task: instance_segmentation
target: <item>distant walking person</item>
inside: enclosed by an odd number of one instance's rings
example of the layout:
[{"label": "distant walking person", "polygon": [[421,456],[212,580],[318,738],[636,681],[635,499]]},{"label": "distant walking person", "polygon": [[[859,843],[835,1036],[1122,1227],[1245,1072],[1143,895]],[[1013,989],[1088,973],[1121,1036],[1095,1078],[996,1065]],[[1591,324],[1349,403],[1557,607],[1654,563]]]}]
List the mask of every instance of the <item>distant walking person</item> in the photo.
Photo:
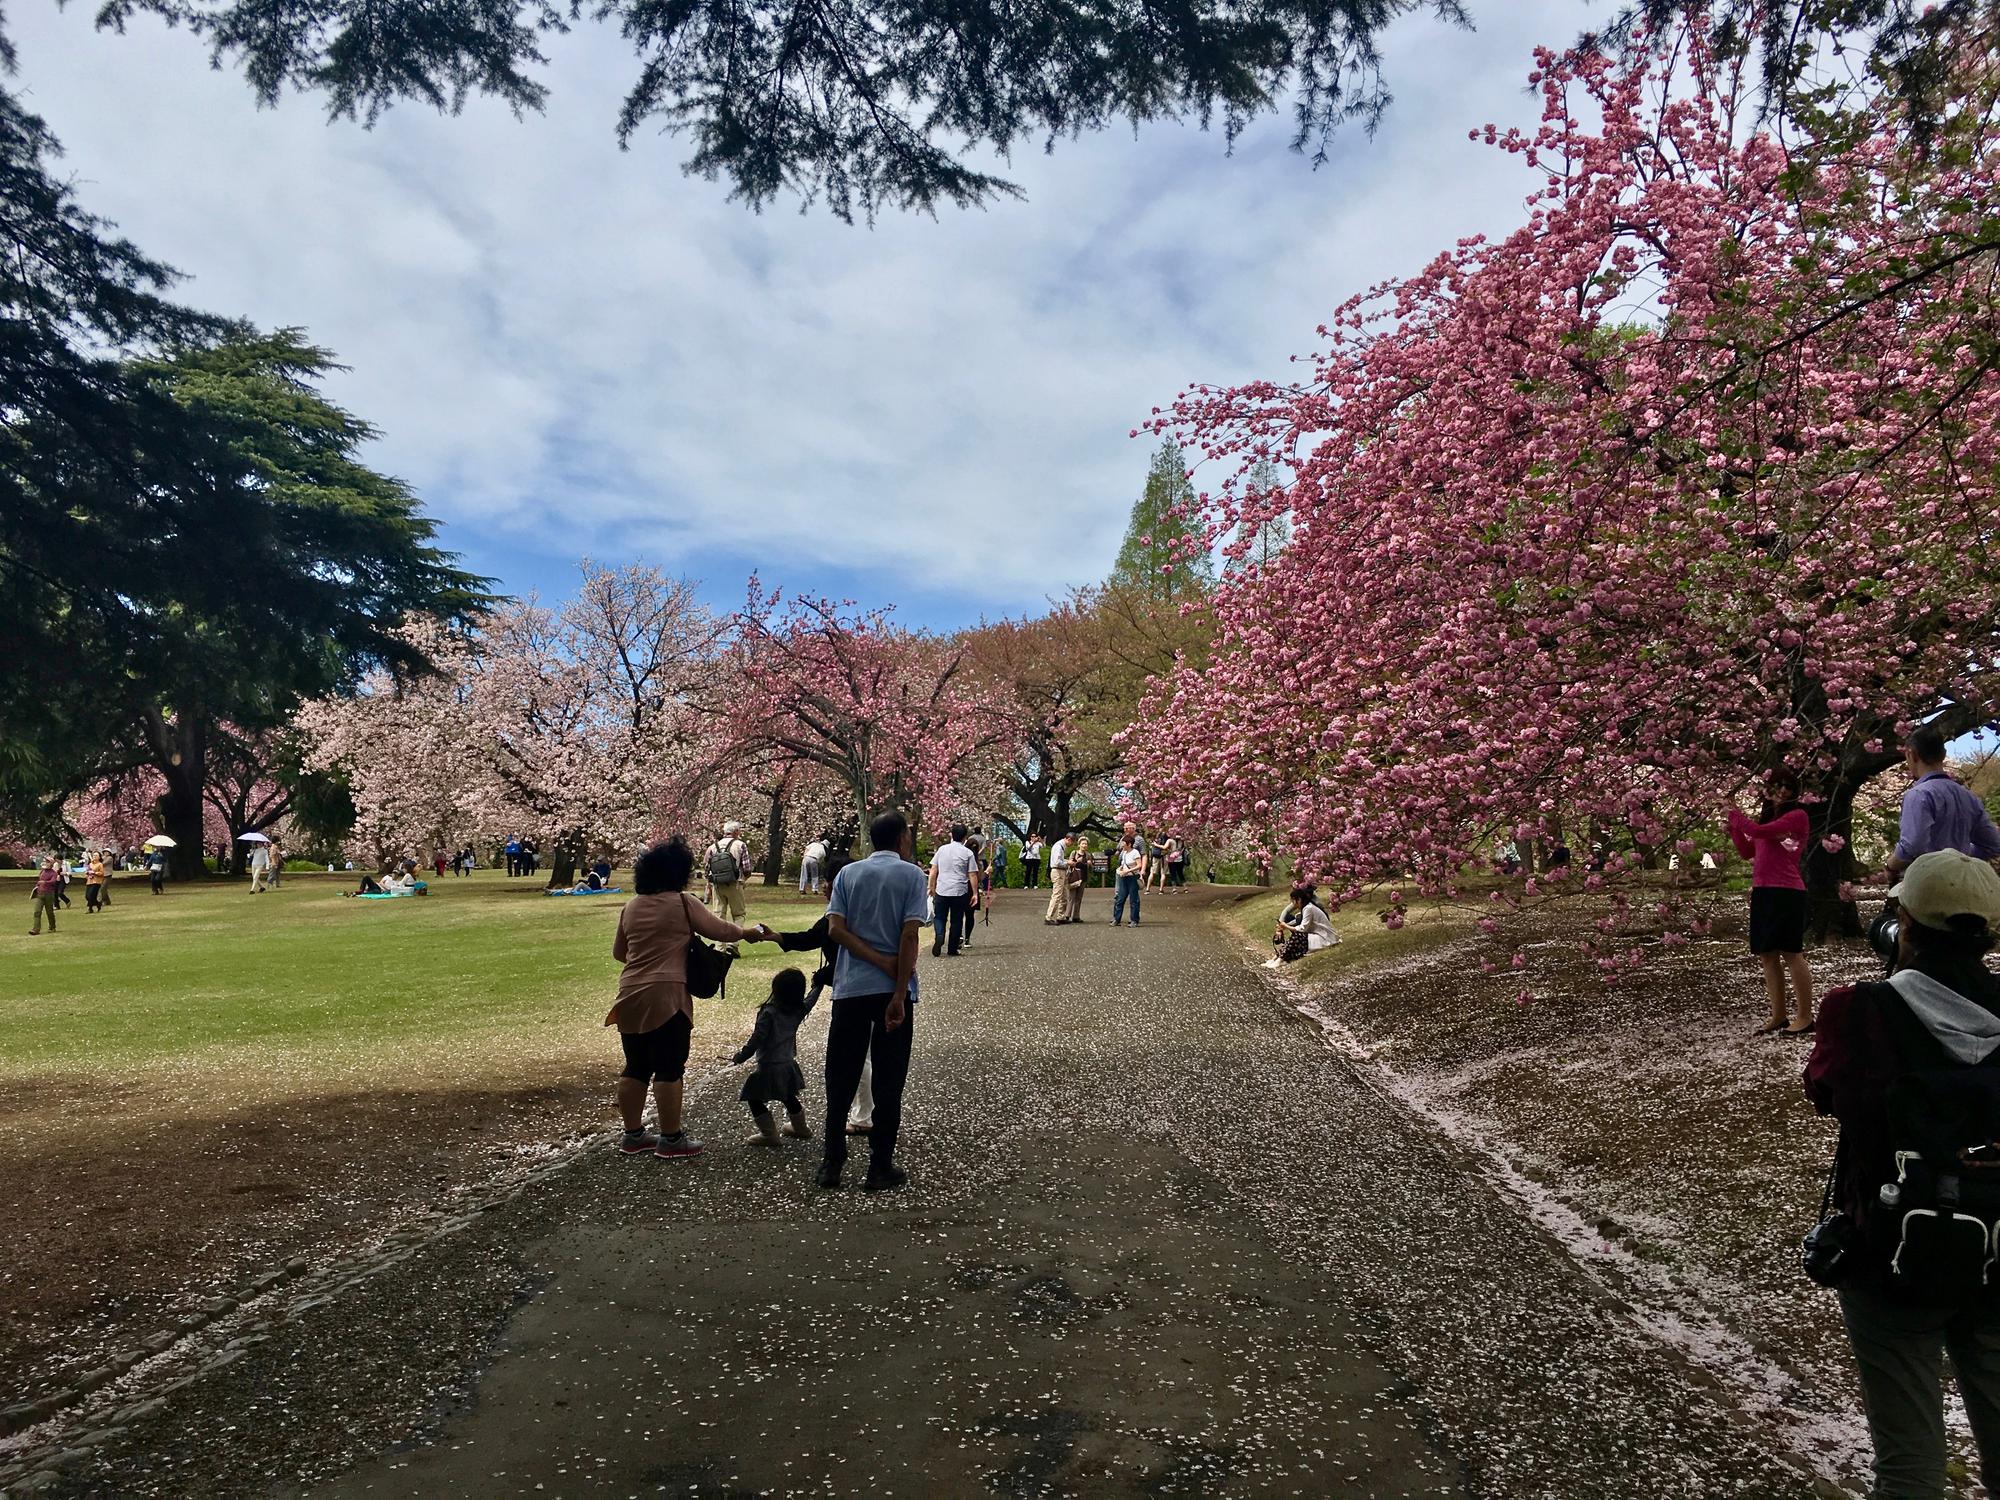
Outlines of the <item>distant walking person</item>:
[{"label": "distant walking person", "polygon": [[1050,873],[1051,893],[1045,916],[1045,923],[1059,925],[1068,919],[1069,890],[1067,876],[1071,847],[1071,839],[1065,835],[1058,838],[1050,853]]},{"label": "distant walking person", "polygon": [[1027,840],[1022,850],[1024,889],[1039,889],[1044,851],[1044,841],[1037,835]]},{"label": "distant walking person", "polygon": [[46,913],[49,930],[53,935],[56,929],[57,902],[62,876],[56,856],[47,856],[43,860],[31,893],[33,908],[33,921],[30,935],[40,935],[43,917]]},{"label": "distant walking person", "polygon": [[874,1095],[873,1126],[869,1136],[871,1163],[863,1188],[870,1191],[895,1190],[906,1180],[893,1159],[902,1113],[902,1098],[910,1062],[918,988],[916,972],[921,929],[925,918],[926,877],[912,861],[908,822],[900,812],[878,815],[869,828],[874,851],[868,858],[848,864],[836,876],[828,908],[829,934],[840,947],[834,981],[834,1003],[826,1044],[826,1126],[820,1186],[838,1189],[848,1152],[845,1124],[865,1058],[871,1063]]},{"label": "distant walking person", "polygon": [[2000,859],[2000,831],[1978,797],[1945,771],[1946,744],[1941,731],[1926,725],[1911,733],[1904,762],[1912,783],[1901,804],[1899,838],[1886,867],[1888,875],[1897,876],[1923,854],[1951,850],[1989,861]]},{"label": "distant walking person", "polygon": [[274,838],[269,845],[268,888],[277,889],[281,887],[284,870],[284,852],[280,842]]},{"label": "distant walking person", "polygon": [[[1750,949],[1761,960],[1770,1015],[1755,1034],[1805,1035],[1813,1030],[1812,976],[1803,952],[1808,903],[1801,865],[1810,832],[1809,815],[1799,803],[1799,782],[1790,772],[1779,770],[1767,777],[1762,809],[1755,819],[1740,808],[1730,808],[1727,831],[1739,854],[1752,860],[1752,889],[1750,895]],[[1787,1026],[1786,1003],[1786,973],[1790,973],[1794,1010]]]},{"label": "distant walking person", "polygon": [[106,863],[101,853],[93,852],[87,856],[86,869],[86,910],[94,914],[104,904],[102,897],[107,875]]},{"label": "distant walking person", "polygon": [[1070,850],[1068,864],[1064,872],[1064,888],[1066,892],[1065,924],[1074,924],[1081,921],[1082,900],[1090,872],[1089,839],[1080,836],[1073,843]]},{"label": "distant walking person", "polygon": [[147,855],[146,866],[149,874],[151,893],[157,896],[163,894],[163,887],[167,866],[165,851],[155,848]]},{"label": "distant walking person", "polygon": [[732,820],[723,825],[722,834],[707,850],[704,859],[704,873],[708,888],[707,904],[712,908],[726,911],[731,919],[740,922],[747,910],[742,886],[752,869],[748,846],[740,836],[742,824]]},{"label": "distant walking person", "polygon": [[517,876],[521,871],[522,844],[518,836],[511,836],[504,847],[506,863],[506,874],[510,877]]},{"label": "distant walking person", "polygon": [[250,856],[250,893],[259,893],[265,890],[268,882],[270,862],[268,845],[262,842],[253,844]]},{"label": "distant walking person", "polygon": [[934,912],[935,933],[931,951],[934,957],[945,951],[951,956],[958,956],[970,924],[978,862],[977,854],[966,842],[968,831],[964,824],[954,824],[950,831],[950,840],[935,851],[930,866],[928,886]]},{"label": "distant walking person", "polygon": [[1141,897],[1148,871],[1146,845],[1143,837],[1127,836],[1121,840],[1116,853],[1116,865],[1113,926],[1124,926],[1124,916],[1129,903],[1131,926],[1139,926]]}]

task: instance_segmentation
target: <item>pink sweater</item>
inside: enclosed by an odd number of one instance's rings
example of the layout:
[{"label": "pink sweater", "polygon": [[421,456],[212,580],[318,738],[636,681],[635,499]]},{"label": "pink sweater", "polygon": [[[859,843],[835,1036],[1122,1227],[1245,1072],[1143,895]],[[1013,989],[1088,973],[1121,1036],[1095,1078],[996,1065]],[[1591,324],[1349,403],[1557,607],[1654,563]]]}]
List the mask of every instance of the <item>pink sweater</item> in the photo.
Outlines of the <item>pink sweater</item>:
[{"label": "pink sweater", "polygon": [[1728,833],[1739,854],[1752,860],[1753,886],[1805,890],[1801,864],[1810,832],[1809,816],[1803,808],[1794,808],[1763,824],[1738,808],[1729,810]]}]

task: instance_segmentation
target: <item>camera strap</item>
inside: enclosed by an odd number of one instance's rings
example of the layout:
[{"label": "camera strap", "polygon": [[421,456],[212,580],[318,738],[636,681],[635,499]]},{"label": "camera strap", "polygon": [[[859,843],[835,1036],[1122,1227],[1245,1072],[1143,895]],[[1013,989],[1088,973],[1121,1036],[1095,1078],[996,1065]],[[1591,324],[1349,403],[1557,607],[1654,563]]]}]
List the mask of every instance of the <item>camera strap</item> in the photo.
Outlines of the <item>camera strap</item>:
[{"label": "camera strap", "polygon": [[1837,1142],[1836,1149],[1828,1170],[1818,1215],[1817,1222],[1824,1222],[1829,1215],[1834,1195],[1838,1174],[1844,1151],[1844,1131],[1842,1138]]}]

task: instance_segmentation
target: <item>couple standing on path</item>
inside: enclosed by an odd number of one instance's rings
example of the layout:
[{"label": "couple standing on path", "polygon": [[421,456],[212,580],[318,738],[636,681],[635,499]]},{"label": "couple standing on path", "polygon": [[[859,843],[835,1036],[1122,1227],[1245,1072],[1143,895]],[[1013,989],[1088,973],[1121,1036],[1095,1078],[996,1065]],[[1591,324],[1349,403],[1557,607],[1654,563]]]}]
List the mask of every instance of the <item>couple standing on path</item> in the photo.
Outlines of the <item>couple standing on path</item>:
[{"label": "couple standing on path", "polygon": [[[872,1070],[871,1164],[863,1188],[874,1191],[898,1188],[906,1178],[894,1161],[918,990],[916,971],[919,934],[925,919],[926,876],[914,862],[907,819],[894,811],[877,817],[869,827],[874,853],[843,868],[834,880],[826,917],[828,941],[835,946],[832,1016],[826,1044],[826,1132],[820,1186],[840,1188],[848,1150],[845,1123],[866,1063]],[[672,1159],[698,1155],[703,1147],[683,1125],[684,1077],[693,1026],[693,999],[688,986],[688,950],[700,938],[723,942],[775,941],[779,936],[763,925],[739,926],[687,898],[695,858],[684,841],[676,838],[646,850],[634,863],[635,896],[621,912],[612,954],[624,964],[617,1000],[604,1022],[619,1027],[625,1062],[617,1093],[625,1131],[620,1151]],[[642,1113],[649,1088],[659,1113],[659,1131],[646,1130]]]}]

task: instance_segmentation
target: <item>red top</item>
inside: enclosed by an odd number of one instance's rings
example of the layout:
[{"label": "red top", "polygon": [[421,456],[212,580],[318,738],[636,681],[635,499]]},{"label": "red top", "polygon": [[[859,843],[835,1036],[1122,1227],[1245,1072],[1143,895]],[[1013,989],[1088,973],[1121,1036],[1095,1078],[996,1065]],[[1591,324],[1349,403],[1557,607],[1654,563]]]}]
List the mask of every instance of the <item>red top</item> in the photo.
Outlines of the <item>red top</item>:
[{"label": "red top", "polygon": [[39,871],[34,891],[36,895],[44,895],[58,888],[62,880],[62,872],[56,868],[44,868]]},{"label": "red top", "polygon": [[1801,864],[1810,833],[1810,822],[1806,810],[1796,807],[1762,824],[1737,807],[1729,810],[1728,833],[1739,854],[1752,860],[1753,886],[1805,890]]}]

